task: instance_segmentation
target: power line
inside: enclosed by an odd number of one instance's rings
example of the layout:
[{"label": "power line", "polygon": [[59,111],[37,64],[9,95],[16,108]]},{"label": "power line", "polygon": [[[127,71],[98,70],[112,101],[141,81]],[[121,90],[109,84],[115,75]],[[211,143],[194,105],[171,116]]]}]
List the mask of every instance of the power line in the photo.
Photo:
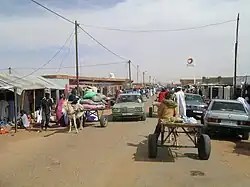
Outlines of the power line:
[{"label": "power line", "polygon": [[[78,24],[78,27],[87,35],[93,40],[97,43],[107,51],[114,55],[115,56],[123,60],[128,60],[123,57],[114,52],[104,45],[99,41],[95,38],[89,33]],[[75,25],[75,21],[74,23],[73,21],[58,13],[52,10],[45,6],[34,0],[30,0],[34,3],[50,12],[63,19]]]},{"label": "power line", "polygon": [[[201,29],[207,27],[215,26],[225,24],[230,22],[234,22],[236,21],[234,18],[233,20],[229,20],[221,22],[214,23],[203,25],[191,27],[175,29],[160,29],[142,30],[125,29],[117,28],[105,27],[93,25],[87,24],[83,24],[83,26],[93,28],[106,30],[124,32],[142,33],[159,32],[172,32],[181,31],[192,30]],[[75,24],[75,22],[56,12],[38,2],[34,0],[29,0],[32,2],[43,8],[59,17],[68,22],[72,24]],[[91,35],[90,37],[94,40]],[[81,29],[83,30],[82,27]],[[86,34],[88,35],[87,32]]]},{"label": "power line", "polygon": [[66,21],[72,24],[75,24],[74,21],[72,21],[64,16],[52,10],[45,6],[34,0],[29,0],[41,7],[54,14]]},{"label": "power line", "polygon": [[45,63],[40,67],[36,69],[30,73],[22,77],[12,81],[13,82],[17,81],[16,80],[25,78],[33,74],[41,69],[50,63],[63,49],[73,35],[74,33],[73,31],[66,40],[63,45],[52,57],[52,58]]},{"label": "power line", "polygon": [[[80,67],[91,67],[104,66],[115,65],[120,64],[124,64],[128,62],[111,62],[111,63],[95,64],[91,64],[79,66]],[[37,68],[23,67],[20,68],[16,67],[18,68],[13,68],[11,69],[18,70],[24,70],[31,69],[35,69]],[[76,67],[73,66],[68,66],[64,67],[61,67],[61,69],[72,69]],[[46,70],[50,70],[59,69],[57,68],[41,68],[40,69]],[[4,70],[8,70],[8,68],[4,68],[6,69],[2,69]]]},{"label": "power line", "polygon": [[160,29],[142,30],[124,29],[118,28],[114,28],[106,27],[91,25],[84,24],[85,27],[88,27],[98,29],[113,31],[125,32],[138,33],[146,33],[163,32],[176,32],[180,31],[195,30],[204,28],[209,27],[221,25],[232,22],[233,22],[237,21],[235,19],[233,20],[229,20],[221,22],[214,23],[203,25],[191,27],[184,28],[172,29]]},{"label": "power line", "polygon": [[88,36],[93,40],[107,51],[114,55],[115,56],[123,60],[128,60],[123,57],[114,52],[104,45],[99,41],[95,38],[89,33],[79,25],[79,28]]}]

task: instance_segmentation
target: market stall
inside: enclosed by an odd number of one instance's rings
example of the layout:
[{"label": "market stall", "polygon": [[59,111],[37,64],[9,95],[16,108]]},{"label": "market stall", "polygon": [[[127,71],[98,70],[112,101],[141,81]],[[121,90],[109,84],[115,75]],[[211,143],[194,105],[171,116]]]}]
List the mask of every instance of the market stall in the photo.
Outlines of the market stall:
[{"label": "market stall", "polygon": [[[0,134],[4,134],[8,133],[8,131],[6,127],[8,124],[8,123],[10,120],[14,122],[15,126],[15,132],[17,132],[17,96],[18,98],[17,92],[17,88],[13,86],[0,86],[0,95],[1,93],[0,100]],[[13,92],[13,96],[12,100],[7,101],[6,92]],[[9,105],[10,101],[14,104],[13,105]],[[13,119],[9,119],[12,118],[13,116]],[[4,95],[4,99],[3,97]]]}]

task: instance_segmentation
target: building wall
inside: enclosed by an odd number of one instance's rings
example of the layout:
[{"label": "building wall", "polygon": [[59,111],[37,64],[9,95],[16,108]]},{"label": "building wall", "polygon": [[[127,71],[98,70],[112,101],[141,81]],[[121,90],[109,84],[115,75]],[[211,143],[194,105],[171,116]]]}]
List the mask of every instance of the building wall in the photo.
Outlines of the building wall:
[{"label": "building wall", "polygon": [[[233,85],[233,77],[223,77],[219,76],[217,77],[202,77],[202,79],[196,79],[196,83],[207,84],[220,84],[229,85]],[[246,81],[249,85],[250,83],[250,76],[237,76],[236,83],[238,85],[240,85],[243,84],[241,83]],[[193,84],[194,82],[194,80],[192,79],[180,79],[181,84],[184,85]]]},{"label": "building wall", "polygon": [[[194,79],[180,79],[180,82],[182,86],[186,85],[190,85],[194,84]],[[201,83],[201,79],[196,79],[197,80],[195,80],[197,84],[198,82]]]}]

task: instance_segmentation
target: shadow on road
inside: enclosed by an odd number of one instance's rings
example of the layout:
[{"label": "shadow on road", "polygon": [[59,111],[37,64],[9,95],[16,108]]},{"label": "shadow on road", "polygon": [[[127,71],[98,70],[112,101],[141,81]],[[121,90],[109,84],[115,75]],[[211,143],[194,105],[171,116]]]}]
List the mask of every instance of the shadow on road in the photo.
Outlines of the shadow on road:
[{"label": "shadow on road", "polygon": [[148,158],[148,149],[147,140],[144,140],[138,144],[128,143],[126,144],[129,146],[136,147],[136,153],[134,153],[133,157],[134,161],[152,162],[175,162],[175,160],[172,153],[171,149],[164,147],[159,147],[158,150],[158,156],[154,159],[152,159]]},{"label": "shadow on road", "polygon": [[250,142],[246,141],[237,141],[239,142],[235,142],[235,146],[233,152],[234,153],[239,154],[237,155],[241,155],[250,156]]},{"label": "shadow on road", "polygon": [[235,153],[239,155],[241,155],[250,156],[250,142],[248,141],[243,141],[240,136],[234,136],[226,134],[222,134],[218,135],[210,136],[211,139],[219,141],[227,141],[231,142],[235,144],[234,148],[233,153]]},{"label": "shadow on road", "polygon": [[218,134],[209,134],[209,136],[211,139],[212,140],[223,141],[227,141],[234,142],[234,143],[242,140],[241,139],[241,138],[242,137],[233,135],[220,133]]},{"label": "shadow on road", "polygon": [[185,154],[172,150],[172,154],[174,155],[174,158],[188,158],[194,160],[200,160],[198,156],[198,154],[194,153],[183,153]]}]

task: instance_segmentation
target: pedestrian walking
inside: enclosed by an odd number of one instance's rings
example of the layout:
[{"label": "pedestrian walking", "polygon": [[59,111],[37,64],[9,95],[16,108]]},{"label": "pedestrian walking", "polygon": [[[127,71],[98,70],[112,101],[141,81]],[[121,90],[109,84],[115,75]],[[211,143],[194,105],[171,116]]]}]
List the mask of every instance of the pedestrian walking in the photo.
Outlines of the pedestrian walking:
[{"label": "pedestrian walking", "polygon": [[183,92],[181,87],[177,87],[176,91],[178,91],[175,94],[175,99],[178,105],[178,113],[180,117],[186,117],[186,107],[185,96],[184,92]]},{"label": "pedestrian walking", "polygon": [[49,126],[50,119],[52,106],[53,104],[53,100],[50,96],[50,94],[49,90],[45,90],[45,97],[41,100],[42,116],[41,130],[45,129],[45,132]]}]

